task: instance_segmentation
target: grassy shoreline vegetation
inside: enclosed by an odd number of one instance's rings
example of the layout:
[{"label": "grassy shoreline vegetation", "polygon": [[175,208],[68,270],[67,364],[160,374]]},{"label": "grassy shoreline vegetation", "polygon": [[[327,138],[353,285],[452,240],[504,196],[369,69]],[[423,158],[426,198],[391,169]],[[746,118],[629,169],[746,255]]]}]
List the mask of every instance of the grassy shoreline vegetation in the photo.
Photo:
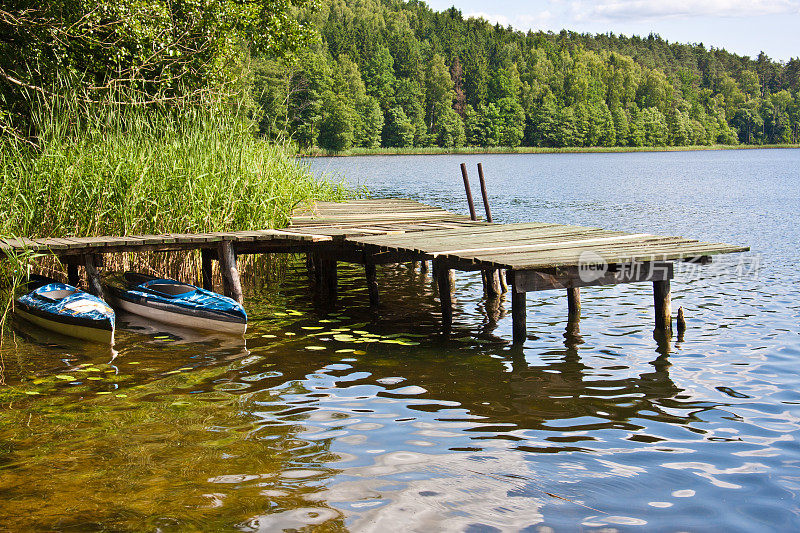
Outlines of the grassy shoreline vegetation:
[{"label": "grassy shoreline vegetation", "polygon": [[253,135],[251,123],[226,114],[219,115],[198,111],[175,118],[166,114],[123,109],[119,114],[106,109],[103,117],[73,131],[63,118],[70,114],[51,109],[39,122],[38,148],[34,149],[19,142],[0,142],[0,210],[5,214],[0,221],[0,235],[48,237],[220,231],[282,227],[288,223],[291,210],[300,204],[314,200],[343,198],[347,193],[342,185],[316,180],[302,164],[294,160],[289,147],[269,143]]},{"label": "grassy shoreline vegetation", "polygon": [[711,151],[760,149],[800,149],[800,144],[770,144],[768,145],[706,145],[672,146],[614,147],[528,147],[524,146],[510,147],[506,146],[488,147],[465,146],[459,147],[409,147],[405,148],[395,147],[368,148],[356,147],[341,151],[332,151],[316,148],[298,152],[298,156],[305,157],[336,157],[398,155],[453,155],[506,154],[548,154],[571,153],[615,153],[660,152]]},{"label": "grassy shoreline vegetation", "polygon": [[[255,128],[260,111],[253,105],[252,62],[266,58],[290,62],[298,49],[305,46],[311,33],[293,14],[310,0],[269,0],[172,3],[165,0],[66,0],[54,3],[23,0],[0,7],[0,108],[0,237],[56,237],[216,231],[285,226],[293,207],[318,199],[342,199],[350,194],[342,185],[318,180],[295,157],[291,141],[263,138]],[[0,261],[0,286],[6,286],[0,309],[2,327],[16,287],[29,269],[62,274],[56,259],[24,252]],[[163,274],[196,271],[196,252],[135,258]],[[132,260],[125,253],[106,262],[106,269],[127,266]]]},{"label": "grassy shoreline vegetation", "polygon": [[[217,114],[195,109],[178,117],[166,112],[104,105],[87,123],[76,126],[67,118],[76,116],[75,109],[61,105],[40,108],[34,118],[38,129],[36,148],[15,139],[3,139],[0,144],[0,237],[51,237],[183,233],[273,228],[287,226],[293,208],[315,200],[340,200],[352,194],[340,183],[317,180],[301,161],[294,159],[292,147],[271,143],[254,135],[252,122],[228,113]],[[199,255],[191,252],[171,254],[140,254],[136,257],[111,256],[106,263],[109,269],[137,268],[192,280],[199,268]],[[64,270],[53,257],[24,252],[10,257],[0,265],[0,273],[8,284],[0,314],[1,328],[12,305],[14,293],[28,271],[35,270],[59,278]]]}]

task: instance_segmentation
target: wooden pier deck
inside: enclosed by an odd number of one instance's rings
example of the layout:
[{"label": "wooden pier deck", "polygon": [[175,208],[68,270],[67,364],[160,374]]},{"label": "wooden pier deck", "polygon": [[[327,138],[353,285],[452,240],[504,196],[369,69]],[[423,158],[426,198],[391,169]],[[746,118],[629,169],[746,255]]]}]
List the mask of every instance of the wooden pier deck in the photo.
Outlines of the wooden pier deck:
[{"label": "wooden pier deck", "polygon": [[[203,286],[211,288],[211,260],[219,261],[226,295],[243,300],[235,256],[248,253],[306,253],[324,297],[335,300],[338,261],[364,264],[371,302],[377,304],[378,296],[374,265],[412,261],[432,261],[441,303],[443,327],[449,329],[452,319],[452,270],[484,270],[486,283],[497,272],[506,272],[511,285],[514,341],[525,339],[525,293],[532,291],[558,289],[567,290],[570,314],[574,318],[580,314],[580,287],[636,282],[653,282],[656,330],[670,331],[671,327],[670,283],[674,261],[694,261],[705,265],[712,255],[748,251],[746,247],[641,233],[635,234],[592,227],[544,223],[496,224],[477,220],[407,199],[362,200],[339,203],[317,203],[312,208],[295,211],[288,229],[189,234],[149,235],[45,239],[0,239],[0,251],[10,253],[26,250],[57,255],[67,264],[70,283],[79,281],[78,265],[85,268],[89,287],[95,292],[102,292],[97,271],[101,256],[108,253],[201,250],[203,259]],[[500,292],[495,288],[486,290],[489,294]]]}]

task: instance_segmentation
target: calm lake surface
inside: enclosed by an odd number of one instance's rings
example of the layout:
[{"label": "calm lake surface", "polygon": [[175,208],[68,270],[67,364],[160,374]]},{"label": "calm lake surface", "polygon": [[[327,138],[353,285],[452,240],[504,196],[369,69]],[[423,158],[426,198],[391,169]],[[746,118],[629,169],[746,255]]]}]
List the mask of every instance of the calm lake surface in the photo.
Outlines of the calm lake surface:
[{"label": "calm lake surface", "polygon": [[496,222],[539,221],[593,225],[610,229],[677,235],[750,246],[753,252],[719,258],[704,268],[681,265],[672,284],[674,309],[685,308],[689,327],[683,339],[654,340],[651,284],[584,289],[581,329],[567,331],[565,295],[558,291],[528,294],[528,341],[520,348],[511,348],[510,300],[497,305],[483,299],[478,275],[458,274],[453,334],[447,339],[438,334],[438,304],[427,275],[406,266],[379,268],[383,308],[371,313],[361,269],[343,268],[339,307],[329,314],[314,307],[302,260],[291,261],[278,282],[251,284],[246,300],[252,323],[244,340],[190,334],[134,322],[118,334],[117,352],[49,337],[19,323],[2,348],[6,398],[0,398],[0,530],[273,531],[800,531],[800,150],[745,150],[710,152],[318,158],[307,161],[315,172],[367,187],[374,197],[405,197],[467,213],[458,165],[464,161],[475,179],[475,163],[483,161]]}]

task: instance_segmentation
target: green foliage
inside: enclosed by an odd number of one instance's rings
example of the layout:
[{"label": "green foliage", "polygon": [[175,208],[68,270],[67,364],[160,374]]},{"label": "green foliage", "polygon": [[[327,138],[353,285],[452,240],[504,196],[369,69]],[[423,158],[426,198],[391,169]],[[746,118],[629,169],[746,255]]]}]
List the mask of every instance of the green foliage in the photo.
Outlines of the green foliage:
[{"label": "green foliage", "polygon": [[108,97],[133,96],[131,103],[153,102],[174,104],[207,101],[212,97],[220,101],[241,92],[243,67],[249,53],[280,57],[289,54],[307,41],[309,31],[294,15],[295,9],[311,5],[309,0],[184,0],[177,2],[161,0],[63,0],[48,2],[34,0],[16,0],[0,8],[0,78],[0,106],[6,119],[2,129],[30,135],[32,110],[26,106],[31,92],[54,97],[78,93],[79,101],[96,102]]},{"label": "green foliage", "polygon": [[0,143],[0,235],[23,235],[33,237],[81,236],[200,232],[279,227],[286,225],[293,207],[313,199],[334,199],[344,196],[343,188],[315,180],[309,171],[293,158],[289,151],[254,137],[250,123],[223,115],[216,115],[198,110],[178,116],[165,112],[144,112],[140,109],[103,107],[82,125],[71,124],[75,108],[62,105],[52,108],[40,106],[34,118],[41,133],[37,151],[20,142],[5,137]]},{"label": "green foliage", "polygon": [[401,107],[396,107],[389,110],[386,114],[386,120],[383,132],[384,145],[388,147],[408,147],[413,146],[415,129],[414,126]]},{"label": "green foliage", "polygon": [[458,147],[462,147],[466,142],[466,134],[463,121],[460,115],[452,108],[447,106],[439,112],[438,130],[436,142],[438,146],[447,148]]},{"label": "green foliage", "polygon": [[320,124],[318,143],[321,148],[331,151],[342,151],[351,147],[354,140],[354,132],[355,112],[344,98],[327,92],[324,99],[326,103],[323,109],[323,118]]},{"label": "green foliage", "polygon": [[376,148],[380,146],[381,134],[384,124],[384,116],[376,99],[372,97],[366,96],[356,104],[356,114],[361,119],[356,122],[356,129],[354,133],[354,141],[357,146],[367,148]]},{"label": "green foliage", "polygon": [[[364,147],[375,144],[374,137],[366,141],[366,123],[381,123],[373,104],[365,104],[362,93],[375,100],[385,118],[380,141],[382,146],[409,146],[399,130],[413,130],[413,147],[450,146],[458,140],[458,129],[449,108],[461,117],[467,145],[484,147],[509,146],[563,147],[701,145],[717,143],[772,143],[797,142],[800,129],[800,59],[782,65],[761,54],[756,60],[701,46],[669,43],[654,34],[646,38],[571,33],[518,32],[464,16],[456,8],[436,13],[423,2],[400,2],[393,0],[325,0],[317,11],[301,9],[299,20],[319,30],[320,39],[310,44],[288,85],[274,84],[287,94],[290,134],[302,147],[311,147],[317,139],[326,108],[322,97],[328,89],[345,100],[355,112],[353,145]],[[282,117],[283,109],[269,104],[260,115]],[[401,108],[406,120],[400,120],[396,110]],[[292,62],[286,62],[286,69],[295,69]]]}]

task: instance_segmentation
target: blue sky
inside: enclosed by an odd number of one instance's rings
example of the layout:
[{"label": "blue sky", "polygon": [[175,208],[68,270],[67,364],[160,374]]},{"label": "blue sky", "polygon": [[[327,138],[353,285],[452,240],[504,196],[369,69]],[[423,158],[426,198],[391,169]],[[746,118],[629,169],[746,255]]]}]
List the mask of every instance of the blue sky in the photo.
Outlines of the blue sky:
[{"label": "blue sky", "polygon": [[762,50],[773,59],[786,61],[792,57],[800,57],[800,0],[527,0],[505,0],[490,2],[483,0],[425,0],[434,10],[444,10],[454,5],[466,16],[480,17],[522,30],[558,31],[567,29],[579,32],[600,33],[611,31],[617,34],[646,36],[653,31],[671,42],[703,43],[707,47],[724,48],[734,53],[755,57]]}]

